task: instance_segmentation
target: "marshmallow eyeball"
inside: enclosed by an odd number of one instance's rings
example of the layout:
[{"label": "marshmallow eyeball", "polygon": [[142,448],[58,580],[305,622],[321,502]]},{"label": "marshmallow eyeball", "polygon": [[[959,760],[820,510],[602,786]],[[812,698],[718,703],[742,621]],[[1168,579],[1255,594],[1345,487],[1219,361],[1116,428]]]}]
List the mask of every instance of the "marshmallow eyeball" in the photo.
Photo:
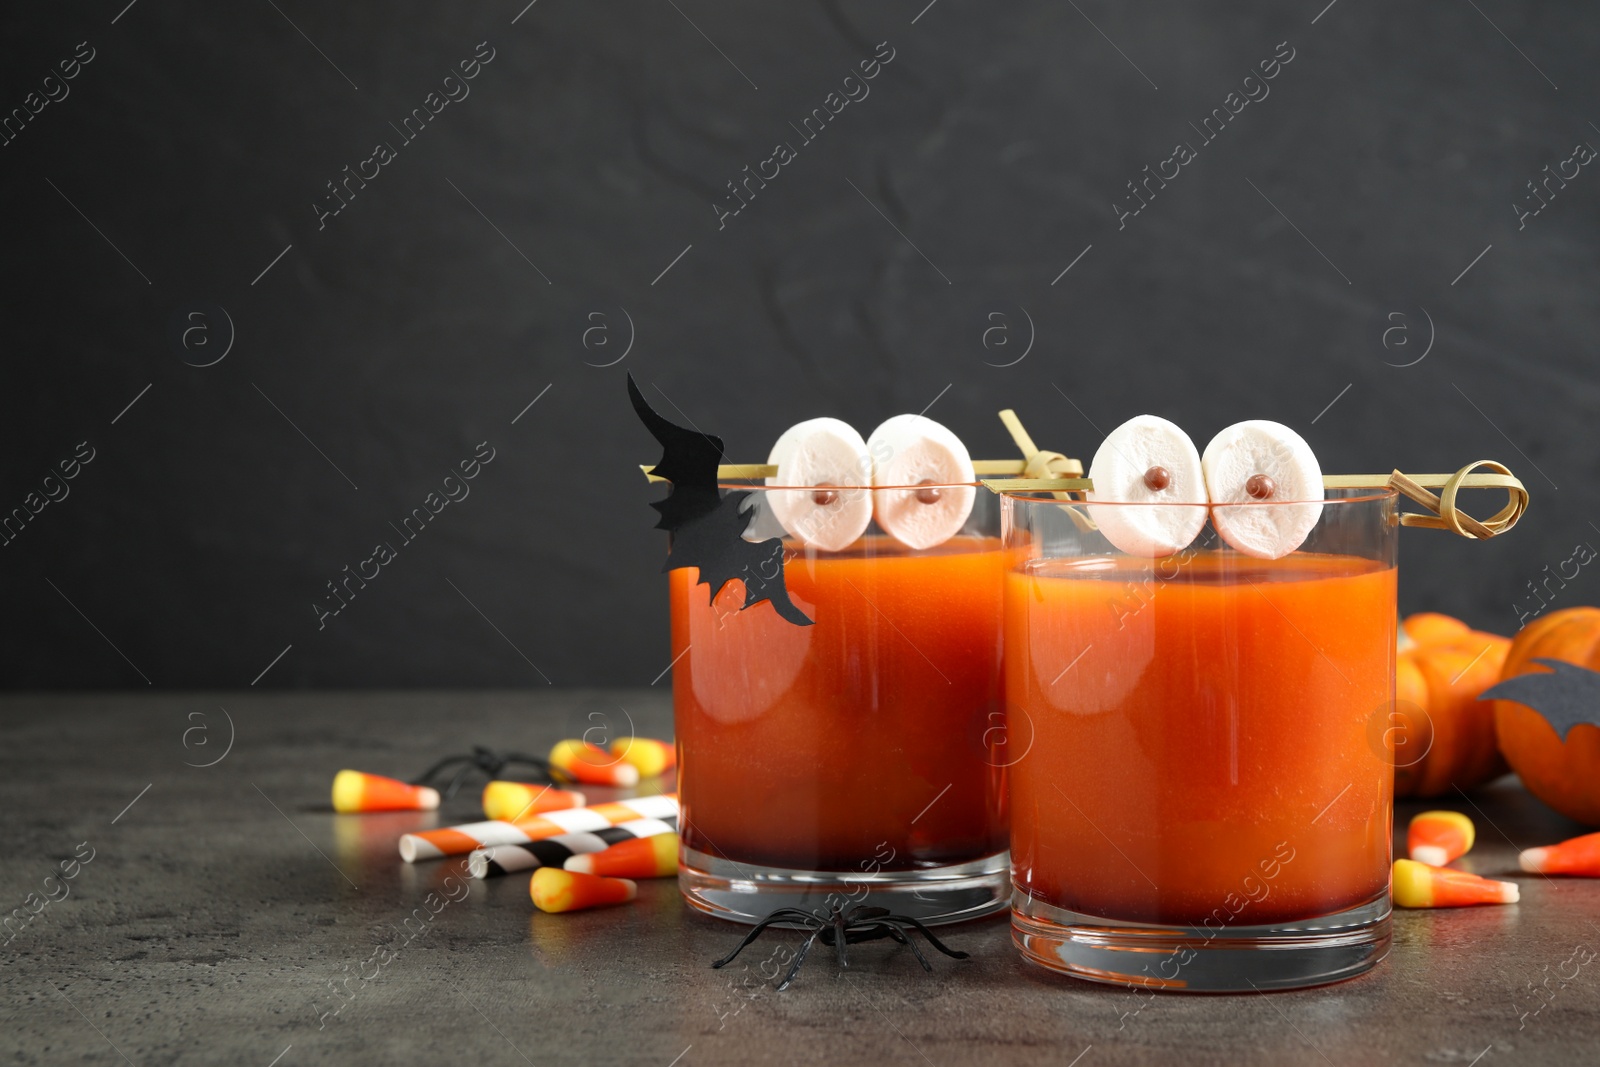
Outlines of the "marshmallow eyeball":
[{"label": "marshmallow eyeball", "polygon": [[1265,419],[1237,423],[1219,432],[1206,447],[1201,461],[1212,506],[1212,519],[1219,535],[1236,550],[1255,559],[1278,559],[1298,549],[1320,519],[1324,494],[1321,469],[1308,443],[1291,428]]},{"label": "marshmallow eyeball", "polygon": [[1101,533],[1119,550],[1132,556],[1163,557],[1179,552],[1192,543],[1206,525],[1208,496],[1200,456],[1190,437],[1176,424],[1148,413],[1129,420],[1111,431],[1094,455],[1088,474],[1094,488],[1086,494],[1088,501],[1119,505],[1088,508]]},{"label": "marshmallow eyeball", "polygon": [[839,419],[824,417],[803,421],[784,432],[773,446],[767,462],[777,468],[776,475],[765,479],[768,485],[799,488],[774,489],[765,494],[775,518],[791,534],[804,543],[826,551],[838,551],[849,547],[865,532],[873,517],[872,494],[865,488],[871,484],[872,460],[865,441],[853,427]]},{"label": "marshmallow eyeball", "polygon": [[895,415],[878,426],[868,438],[867,449],[873,460],[873,485],[881,488],[874,490],[874,514],[881,529],[914,551],[935,547],[961,532],[974,506],[976,473],[968,451],[957,435],[941,424],[920,414]]}]

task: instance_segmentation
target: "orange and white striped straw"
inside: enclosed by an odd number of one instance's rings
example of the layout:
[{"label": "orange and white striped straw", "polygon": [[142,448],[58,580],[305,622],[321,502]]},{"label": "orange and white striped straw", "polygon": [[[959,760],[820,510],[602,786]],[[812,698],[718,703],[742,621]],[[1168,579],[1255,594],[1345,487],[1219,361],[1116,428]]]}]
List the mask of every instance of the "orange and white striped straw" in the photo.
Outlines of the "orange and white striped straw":
[{"label": "orange and white striped straw", "polygon": [[423,832],[404,834],[399,841],[400,857],[408,863],[470,853],[481,848],[527,843],[567,833],[594,830],[642,818],[656,819],[677,818],[679,811],[676,794],[661,794],[572,809],[548,812],[543,815],[514,822],[494,820]]}]

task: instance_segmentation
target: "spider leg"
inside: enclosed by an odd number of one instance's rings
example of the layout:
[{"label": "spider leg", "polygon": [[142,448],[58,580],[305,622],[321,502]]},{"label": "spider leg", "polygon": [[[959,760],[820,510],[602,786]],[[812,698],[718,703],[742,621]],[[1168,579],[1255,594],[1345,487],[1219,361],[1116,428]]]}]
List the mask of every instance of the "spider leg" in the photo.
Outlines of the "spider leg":
[{"label": "spider leg", "polygon": [[534,767],[541,776],[548,779],[550,775],[550,766],[547,760],[541,758],[518,753],[507,753],[504,757],[505,764],[515,763],[528,765]]},{"label": "spider leg", "polygon": [[964,951],[952,950],[943,943],[918,919],[908,916],[892,916],[892,920],[901,924],[909,923],[922,933],[931,945],[946,956],[957,959],[965,959],[970,958],[970,954]]},{"label": "spider leg", "polygon": [[723,958],[713,963],[713,968],[719,969],[732,961],[745,948],[758,938],[767,927],[782,922],[800,922],[805,929],[811,929],[818,921],[815,916],[795,908],[779,908],[770,913],[756,924],[738,946]]},{"label": "spider leg", "polygon": [[441,759],[416,778],[412,779],[411,784],[418,785],[425,784],[445,768],[460,762],[471,762],[472,756],[454,756]]},{"label": "spider leg", "polygon": [[812,930],[825,925],[825,922],[813,913],[797,908],[789,907],[777,908],[765,916],[764,921],[788,923],[805,930]]},{"label": "spider leg", "polygon": [[905,945],[911,949],[918,961],[926,972],[932,972],[932,967],[908,933],[893,920],[889,920],[884,924],[889,927],[888,935],[897,942]]},{"label": "spider leg", "polygon": [[784,907],[775,910],[769,914],[768,918],[783,916],[785,921],[798,921],[804,924],[808,930],[811,926],[823,922],[815,914],[798,908]]},{"label": "spider leg", "polygon": [[848,945],[848,925],[842,913],[836,909],[833,914],[832,929],[834,936],[834,946],[841,970],[849,969],[847,945]]},{"label": "spider leg", "polygon": [[797,974],[810,948],[821,932],[819,928],[803,943],[788,971],[781,982],[775,989],[781,992],[789,986]]},{"label": "spider leg", "polygon": [[767,927],[785,919],[776,912],[755,924],[743,940],[729,953],[724,957],[712,963],[713,969],[719,969],[731,962],[739,955],[741,951],[755,941]]},{"label": "spider leg", "polygon": [[474,768],[474,764],[469,762],[463,765],[444,788],[440,790],[442,799],[449,800],[457,794],[466,777]]}]

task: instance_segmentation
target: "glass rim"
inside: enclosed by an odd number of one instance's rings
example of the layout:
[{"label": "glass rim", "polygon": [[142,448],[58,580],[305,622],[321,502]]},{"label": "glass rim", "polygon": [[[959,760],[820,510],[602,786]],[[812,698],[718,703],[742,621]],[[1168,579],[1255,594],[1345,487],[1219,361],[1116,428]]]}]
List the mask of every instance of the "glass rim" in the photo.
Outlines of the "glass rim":
[{"label": "glass rim", "polygon": [[1001,497],[1033,504],[1080,505],[1105,508],[1190,508],[1210,510],[1221,508],[1268,508],[1311,505],[1344,505],[1375,502],[1395,499],[1400,495],[1395,488],[1385,487],[1380,489],[1360,490],[1365,495],[1301,500],[1284,500],[1192,503],[1184,502],[1168,503],[1145,501],[1107,501],[1072,498],[1066,500],[1058,499],[1051,490],[1021,490],[1005,489],[1000,491]]},{"label": "glass rim", "polygon": [[822,490],[875,492],[882,491],[912,491],[926,489],[986,488],[981,481],[942,483],[924,483],[900,485],[830,485],[826,484],[808,485],[771,485],[763,483],[719,481],[717,488],[727,490],[752,491],[813,491]]}]

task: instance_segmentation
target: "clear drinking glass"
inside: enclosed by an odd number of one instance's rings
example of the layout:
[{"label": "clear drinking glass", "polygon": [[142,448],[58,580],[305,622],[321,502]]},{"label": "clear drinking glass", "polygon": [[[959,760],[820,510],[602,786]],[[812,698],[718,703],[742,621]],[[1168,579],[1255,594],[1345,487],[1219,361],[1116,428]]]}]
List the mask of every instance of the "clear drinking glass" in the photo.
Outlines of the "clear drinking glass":
[{"label": "clear drinking glass", "polygon": [[[1083,978],[1172,990],[1223,991],[1301,987],[1345,979],[1373,967],[1389,950],[1393,772],[1389,725],[1395,679],[1397,505],[1393,490],[1330,491],[1316,525],[1299,549],[1278,560],[1253,559],[1226,546],[1210,523],[1186,550],[1161,560],[1129,556],[1112,547],[1095,525],[1106,509],[1187,506],[1066,502],[1046,493],[1009,493],[1003,500],[1003,538],[1010,564],[1005,580],[1005,685],[1011,738],[1032,745],[1011,769],[1014,940],[1030,962]],[[1307,507],[1270,501],[1229,508]]]},{"label": "clear drinking glass", "polygon": [[932,549],[910,550],[874,526],[842,552],[821,551],[786,536],[771,512],[772,494],[802,490],[740,485],[726,488],[748,491],[749,539],[784,538],[784,579],[790,598],[815,624],[801,627],[783,619],[764,601],[742,611],[743,584],[733,581],[712,601],[695,568],[674,569],[669,576],[682,847],[679,885],[690,905],[715,916],[752,924],[779,907],[796,907],[823,916],[861,902],[938,924],[999,912],[1009,900],[1005,784],[1007,742],[1001,693],[1001,613],[1005,564],[998,531],[999,499],[977,485],[839,489],[843,493],[971,493],[974,505],[961,533]]}]

